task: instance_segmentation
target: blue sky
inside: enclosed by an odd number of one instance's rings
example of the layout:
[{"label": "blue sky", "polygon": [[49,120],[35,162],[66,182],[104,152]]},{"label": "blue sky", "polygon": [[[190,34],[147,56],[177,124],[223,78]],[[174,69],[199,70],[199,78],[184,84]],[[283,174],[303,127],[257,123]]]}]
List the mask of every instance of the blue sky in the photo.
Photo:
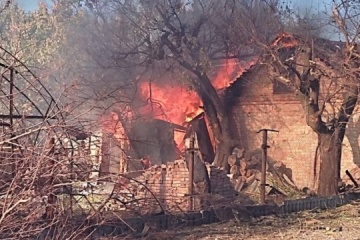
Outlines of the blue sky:
[{"label": "blue sky", "polygon": [[17,0],[16,2],[22,7],[25,9],[30,11],[35,10],[37,9],[39,2],[42,2],[51,3],[51,0]]},{"label": "blue sky", "polygon": [[293,4],[299,7],[310,8],[315,11],[323,9],[324,5],[328,5],[331,4],[332,1],[330,0],[292,0]]}]

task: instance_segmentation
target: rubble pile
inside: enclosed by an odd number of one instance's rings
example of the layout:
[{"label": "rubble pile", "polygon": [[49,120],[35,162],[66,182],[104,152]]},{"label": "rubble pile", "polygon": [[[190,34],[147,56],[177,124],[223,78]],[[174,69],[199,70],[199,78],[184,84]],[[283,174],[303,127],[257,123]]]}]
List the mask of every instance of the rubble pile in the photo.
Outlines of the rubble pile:
[{"label": "rubble pile", "polygon": [[[120,176],[115,185],[115,194],[117,201],[113,208],[121,210],[129,210],[144,214],[155,213],[163,211],[172,212],[187,211],[189,208],[189,170],[185,159],[180,159],[160,165],[155,165],[143,171],[129,172]],[[195,201],[194,209],[200,208],[205,201],[213,204],[220,199],[224,203],[229,203],[241,196],[259,196],[261,173],[261,161],[258,153],[250,152],[246,152],[242,149],[236,147],[228,160],[231,167],[228,175],[224,170],[207,163],[206,166],[210,182],[210,194],[198,189],[199,186],[201,190],[202,183],[194,182],[194,193],[193,197]],[[292,197],[294,192],[299,192],[291,180],[291,173],[287,172],[289,169],[280,162],[276,162],[269,159],[267,166],[267,194],[271,195],[272,193],[281,194],[288,197]],[[248,197],[243,198],[248,202]]]},{"label": "rubble pile", "polygon": [[[252,195],[258,194],[260,189],[261,171],[261,152],[257,151],[253,151],[245,152],[245,150],[240,148],[234,148],[232,155],[229,156],[228,161],[230,168],[230,174],[228,175],[234,186],[235,191],[246,193]],[[281,161],[274,161],[269,159],[267,160],[266,177],[266,181],[268,185],[266,189],[267,194],[277,193],[286,196],[291,196],[299,192],[293,181],[292,182],[291,170],[287,168]]]}]

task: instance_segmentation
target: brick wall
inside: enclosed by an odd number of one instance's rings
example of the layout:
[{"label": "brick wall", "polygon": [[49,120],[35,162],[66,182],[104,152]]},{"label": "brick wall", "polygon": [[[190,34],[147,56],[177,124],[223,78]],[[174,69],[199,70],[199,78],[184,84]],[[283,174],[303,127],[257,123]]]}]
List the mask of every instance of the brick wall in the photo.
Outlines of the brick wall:
[{"label": "brick wall", "polygon": [[[294,93],[280,94],[273,94],[271,79],[267,78],[265,73],[254,75],[249,74],[248,78],[238,80],[243,82],[241,89],[241,96],[232,98],[231,118],[234,136],[242,146],[256,154],[260,154],[260,149],[262,138],[261,134],[255,132],[262,128],[268,128],[280,130],[280,133],[269,133],[268,140],[270,147],[268,154],[269,157],[277,161],[282,161],[287,167],[291,168],[294,182],[300,187],[311,186],[313,174],[315,149],[317,145],[317,137],[310,127],[306,126],[306,118],[302,106]],[[354,169],[360,162],[360,152],[358,139],[360,134],[360,121],[358,124],[359,114],[355,114],[352,118],[347,130],[343,144],[342,167],[342,176],[346,169]]]},{"label": "brick wall", "polygon": [[208,171],[210,179],[211,191],[212,194],[218,194],[226,198],[231,198],[235,196],[235,191],[232,183],[230,180],[230,178],[226,175],[224,171],[214,166],[209,166],[211,165],[207,164]]},{"label": "brick wall", "polygon": [[260,147],[262,143],[262,135],[255,133],[262,128],[276,129],[281,132],[275,133],[269,132],[268,137],[268,143],[270,146],[268,153],[268,158],[278,161],[282,161],[286,166],[292,170],[292,176],[294,181],[299,187],[306,186],[310,183],[308,178],[312,176],[314,161],[314,155],[317,143],[317,138],[315,133],[306,125],[305,117],[299,103],[292,101],[273,101],[269,102],[264,100],[251,102],[250,99],[240,99],[238,105],[234,107],[232,115],[235,123],[234,127],[236,134],[241,140],[242,145],[249,151],[251,151],[258,155],[261,155]]},{"label": "brick wall", "polygon": [[[189,201],[188,193],[189,173],[185,160],[174,160],[176,161],[160,165],[155,165],[141,173],[137,173],[138,176],[131,176],[133,173],[128,173],[134,180],[129,180],[128,178],[120,177],[118,186],[117,187],[118,191],[116,195],[124,201],[133,201],[127,207],[142,213],[149,213],[159,212],[161,209],[154,197],[155,196],[164,208],[168,211],[188,211]],[[212,192],[226,198],[230,198],[235,196],[235,192],[230,181],[225,172],[213,166],[208,165],[208,169],[211,183]],[[196,209],[200,208],[199,201],[196,200]]]}]

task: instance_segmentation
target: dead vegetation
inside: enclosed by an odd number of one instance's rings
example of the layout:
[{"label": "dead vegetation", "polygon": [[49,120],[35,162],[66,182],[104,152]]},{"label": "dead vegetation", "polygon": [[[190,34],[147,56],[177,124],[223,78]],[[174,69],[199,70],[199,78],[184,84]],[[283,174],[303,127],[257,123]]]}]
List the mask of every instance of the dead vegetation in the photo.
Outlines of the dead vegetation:
[{"label": "dead vegetation", "polygon": [[352,203],[335,209],[331,209],[322,211],[318,210],[308,211],[292,214],[285,216],[269,216],[251,219],[247,221],[239,222],[235,220],[228,222],[208,225],[204,225],[199,227],[173,230],[150,234],[146,239],[181,239],[192,240],[199,239],[203,240],[240,239],[258,240],[263,239],[317,239],[321,240],[334,239],[358,239],[360,231],[357,224],[359,220],[360,202],[357,201]]}]

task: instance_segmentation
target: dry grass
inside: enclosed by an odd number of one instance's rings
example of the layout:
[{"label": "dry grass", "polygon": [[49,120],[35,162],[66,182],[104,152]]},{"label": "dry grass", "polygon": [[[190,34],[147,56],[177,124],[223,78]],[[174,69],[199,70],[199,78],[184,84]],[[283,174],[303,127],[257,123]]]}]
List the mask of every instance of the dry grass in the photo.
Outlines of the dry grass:
[{"label": "dry grass", "polygon": [[348,240],[355,239],[360,239],[360,229],[358,226],[360,218],[359,209],[360,211],[360,201],[334,209],[323,211],[309,211],[289,215],[285,217],[275,216],[270,216],[253,219],[251,221],[239,223],[235,221],[201,226],[194,228],[190,228],[152,233],[146,239],[164,239],[211,240],[251,239],[255,240],[266,239],[314,239],[319,240],[344,239]]}]

